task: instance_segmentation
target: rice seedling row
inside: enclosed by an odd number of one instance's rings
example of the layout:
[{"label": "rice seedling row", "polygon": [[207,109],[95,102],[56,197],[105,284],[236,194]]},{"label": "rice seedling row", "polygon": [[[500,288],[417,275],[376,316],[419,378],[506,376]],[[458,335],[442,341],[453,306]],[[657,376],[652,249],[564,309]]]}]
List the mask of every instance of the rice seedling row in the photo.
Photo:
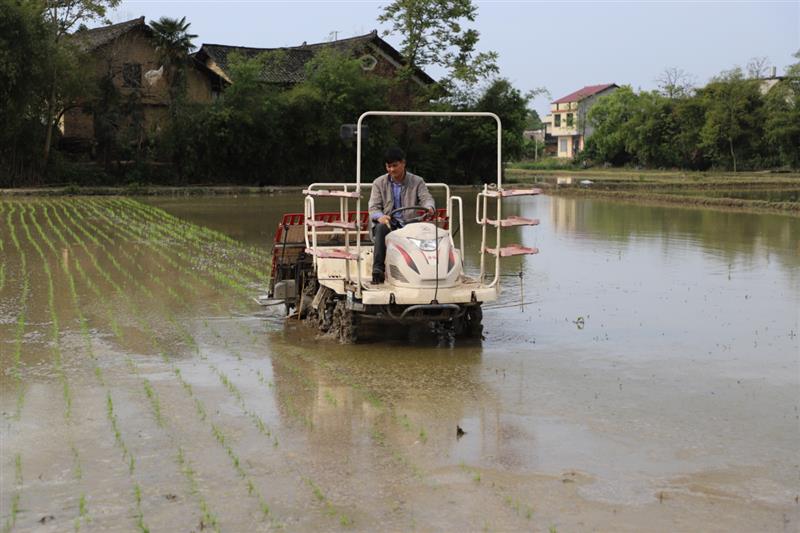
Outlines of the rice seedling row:
[{"label": "rice seedling row", "polygon": [[[135,225],[146,240],[159,242],[166,246],[171,242],[178,242],[191,243],[196,249],[189,248],[188,244],[182,254],[189,259],[191,264],[209,271],[209,266],[198,263],[197,258],[209,255],[207,248],[211,245],[217,246],[217,243],[201,240],[175,227],[172,222],[165,222],[154,220],[144,212],[129,205],[114,201],[110,202],[104,201],[102,204],[105,211],[113,213],[110,217],[106,214],[101,215],[113,224],[119,220],[125,220],[127,225]],[[234,280],[219,270],[211,275],[221,276],[221,280],[233,288],[242,283],[242,279]],[[226,264],[245,265],[233,257],[225,256]],[[266,274],[248,267],[258,278],[265,279]],[[97,207],[98,202],[93,202],[90,208],[100,211]],[[134,205],[144,205],[135,202]]]},{"label": "rice seedling row", "polygon": [[[53,365],[58,375],[62,385],[65,410],[64,414],[66,421],[70,424],[72,407],[72,395],[68,380],[64,371],[60,337],[60,324],[55,303],[53,276],[49,262],[37,240],[32,235],[29,228],[26,224],[24,228],[28,240],[39,256],[47,283],[48,307],[48,313],[50,317],[50,342],[53,355]],[[31,206],[29,216],[34,227],[53,252],[57,255],[57,251],[50,240],[45,236],[35,215],[35,208]]]},{"label": "rice seedling row", "polygon": [[[154,252],[167,262],[170,266],[176,270],[182,270],[182,267],[171,257],[167,251],[160,246],[156,246],[151,248]],[[129,229],[128,224],[116,224],[115,229],[125,234],[130,236],[129,240],[137,244],[140,238],[134,232]],[[192,286],[188,285],[188,283],[183,277],[179,276],[175,280],[181,286],[188,290],[197,290]],[[111,225],[115,223],[112,219],[108,218],[105,214],[93,207],[93,204],[88,204],[94,211]],[[213,286],[205,278],[199,277],[197,279],[202,285],[213,290]],[[155,264],[163,274],[168,270],[160,263]],[[81,207],[86,208],[86,204],[82,204]]]},{"label": "rice seedling row", "polygon": [[[48,303],[48,311],[51,319],[50,340],[53,357],[53,364],[58,374],[62,385],[64,404],[64,417],[68,432],[68,444],[71,451],[73,466],[73,476],[77,484],[82,485],[82,464],[80,454],[75,444],[74,437],[74,426],[72,416],[72,404],[73,400],[69,381],[64,370],[59,317],[55,306],[53,274],[48,260],[37,240],[32,235],[26,224],[25,229],[27,238],[36,251],[40,258],[47,281]],[[75,530],[79,531],[82,525],[90,522],[85,490],[81,488],[78,507],[78,515],[75,520]],[[58,252],[52,242],[44,232],[36,216],[36,209],[31,205],[29,216],[33,225],[40,237],[58,258]]]},{"label": "rice seedling row", "polygon": [[[92,210],[107,221],[111,225],[125,227],[124,233],[130,233],[127,227],[133,227],[148,244],[154,242],[151,231],[147,231],[152,227],[136,224],[132,224],[128,218],[125,218],[125,224],[120,224],[112,219],[95,207],[95,201],[89,201],[87,206],[82,206]],[[206,267],[205,269],[209,275],[226,286],[235,290],[242,295],[249,295],[250,291],[240,283],[224,274],[220,269],[213,269]],[[169,248],[167,243],[159,239],[154,241],[156,242],[176,255],[182,260],[190,264],[196,263],[195,256],[187,253],[179,247],[173,247]],[[132,239],[138,244],[138,239]],[[177,267],[177,265],[173,263],[173,266]]]},{"label": "rice seedling row", "polygon": [[[423,477],[422,471],[400,452],[392,449],[391,454],[395,461],[412,472],[414,476],[420,479]],[[300,421],[309,427],[313,427],[313,423],[310,418],[304,417],[294,406],[290,398],[285,398],[282,403],[292,417]],[[231,382],[224,374],[220,375],[217,370],[212,364],[212,371],[218,374],[223,383],[231,392],[240,404],[243,410],[252,417],[253,413],[244,406],[241,396],[235,389],[231,389]],[[298,376],[308,386],[314,386],[302,371],[282,360],[283,365],[290,369],[294,375]],[[376,407],[382,408],[381,401],[372,393],[367,390],[364,394],[368,401]],[[419,428],[418,438],[423,442],[427,440],[427,434],[424,428]],[[393,408],[387,411],[393,417],[397,416]],[[356,384],[351,383],[348,385],[357,390],[361,388]],[[406,416],[406,424],[403,426],[410,430]],[[259,380],[263,382],[263,375],[259,375]],[[374,434],[381,434],[379,430],[375,430]],[[241,359],[241,356],[237,354],[237,358]],[[258,418],[254,421],[258,425]],[[247,333],[253,335],[248,329]],[[185,272],[192,275],[192,272]],[[207,321],[204,325],[208,326]]]},{"label": "rice seedling row", "polygon": [[14,457],[14,477],[15,491],[11,498],[9,514],[4,523],[3,532],[7,533],[13,529],[16,523],[16,519],[20,509],[19,507],[24,483],[22,472],[22,458],[20,453],[16,453]]},{"label": "rice seedling row", "polygon": [[[390,452],[395,461],[412,472],[414,476],[420,479],[423,477],[421,470],[413,464],[410,460],[397,450],[392,450]],[[309,427],[313,426],[311,419],[303,416],[294,406],[290,398],[284,398],[282,402],[288,413],[293,417]],[[307,386],[314,386],[303,372],[285,361],[281,361],[282,366],[289,368],[295,376],[299,377]],[[381,408],[381,402],[377,397],[366,391],[365,395],[370,403],[377,407]],[[427,438],[424,428],[420,428],[418,435],[420,440],[424,442]],[[226,387],[231,389],[231,382],[223,375],[220,377]],[[242,400],[241,395],[237,395],[235,390],[230,390],[241,404]],[[264,383],[263,375],[258,371],[260,382]],[[243,404],[242,406],[245,412],[249,412]],[[394,409],[389,412],[395,417]],[[246,330],[249,335],[253,335],[250,330]],[[237,358],[241,359],[241,355],[237,354]],[[357,385],[352,388],[359,390]],[[380,434],[379,430],[376,430],[376,434]],[[212,371],[217,371],[213,367]],[[207,321],[204,325],[208,326]],[[192,271],[187,273],[191,275]]]},{"label": "rice seedling row", "polygon": [[[245,415],[249,418],[260,433],[271,440],[272,444],[277,447],[278,440],[256,412],[247,406],[240,391],[226,374],[215,365],[209,361],[199,348],[198,344],[188,330],[177,321],[169,310],[165,309],[167,319],[179,332],[185,343],[193,349],[196,355],[206,362],[209,367],[217,376],[225,388],[237,402]],[[307,424],[311,423],[309,419],[301,416],[290,404],[289,408],[295,416]],[[175,369],[184,389],[191,392],[191,386],[182,379],[179,369]],[[205,417],[205,410],[195,397],[198,413]],[[220,439],[221,431],[218,427],[214,434],[220,444],[224,444],[224,439]],[[209,328],[216,338],[222,338],[220,334],[212,328],[205,321],[205,326]],[[346,514],[337,512],[340,521],[349,522]],[[239,461],[228,452],[236,468],[240,465]],[[326,509],[334,509],[333,505],[327,500]],[[190,271],[185,271],[186,275],[195,276],[196,274]],[[252,485],[248,480],[248,488],[249,492]],[[174,299],[178,298],[173,294],[169,295]],[[241,355],[237,353],[237,358],[241,359]],[[184,302],[176,300],[179,304]],[[148,245],[151,241],[145,241]]]},{"label": "rice seedling row", "polygon": [[[273,446],[278,447],[278,440],[256,412],[247,406],[241,392],[227,375],[215,365],[207,360],[207,356],[203,354],[194,338],[174,317],[168,310],[167,319],[180,333],[185,343],[193,349],[196,355],[206,362],[211,370],[216,374],[225,388],[237,402],[245,415],[249,418],[260,433],[271,440]],[[240,474],[244,477],[245,473],[241,468],[241,464],[238,458],[228,444],[219,426],[214,426],[213,431],[215,438],[223,445]],[[343,513],[337,512],[329,500],[326,500],[326,510],[334,509],[334,513],[342,523],[349,523],[350,519]],[[222,339],[221,335],[205,321],[204,326],[209,328],[213,336],[218,339]],[[248,478],[248,492],[255,490],[254,484]],[[241,360],[241,355],[234,350],[230,350]],[[297,416],[306,423],[310,423],[309,419]],[[205,409],[201,407],[197,410],[205,415]],[[268,509],[265,502],[263,508]],[[183,387],[188,388],[186,382]],[[189,276],[194,274],[188,271]],[[175,295],[171,295],[175,300]],[[297,414],[296,410],[292,411]]]},{"label": "rice seedling row", "polygon": [[17,318],[15,331],[12,374],[17,384],[17,398],[14,418],[19,421],[24,403],[25,387],[21,374],[21,357],[23,338],[26,326],[30,292],[30,277],[27,265],[27,256],[19,241],[16,231],[16,227],[13,221],[13,215],[16,209],[16,202],[11,207],[6,217],[6,222],[10,229],[11,239],[20,258],[20,274],[22,278],[22,286],[20,300],[20,309]]},{"label": "rice seedling row", "polygon": [[[149,222],[158,231],[168,234],[174,238],[182,238],[193,244],[200,251],[204,251],[205,246],[214,245],[216,251],[225,253],[227,261],[236,266],[240,270],[245,271],[259,279],[264,280],[267,276],[267,272],[239,260],[234,256],[229,256],[226,252],[231,251],[245,254],[251,248],[221,233],[214,232],[204,237],[203,228],[195,224],[184,222],[179,225],[175,223],[175,219],[168,216],[163,216],[166,212],[129,199],[125,199],[128,214],[137,216]],[[259,251],[258,264],[263,265],[265,261],[269,264],[270,257]],[[118,206],[124,200],[113,200]]]},{"label": "rice seedling row", "polygon": [[[14,338],[13,361],[11,372],[17,386],[16,405],[13,419],[20,421],[25,395],[25,387],[21,374],[21,357],[23,338],[26,325],[26,318],[28,310],[30,287],[30,280],[27,265],[27,257],[16,233],[16,227],[13,220],[17,205],[16,203],[12,203],[6,217],[6,224],[8,225],[13,245],[20,257],[22,285]],[[22,467],[23,463],[21,451],[14,454],[14,492],[11,497],[9,508],[9,513],[4,522],[4,533],[14,528],[20,508],[20,503],[24,488]],[[24,219],[19,223],[24,225]]]},{"label": "rice seedling row", "polygon": [[[187,480],[190,492],[198,501],[202,523],[219,531],[219,525],[215,516],[200,490],[190,461],[180,445],[176,445],[176,461],[181,472]],[[127,300],[125,291],[100,266],[96,258],[81,237],[74,232],[69,225],[65,224],[58,213],[54,211],[57,218],[65,229],[85,252],[96,269],[106,281],[120,296]],[[145,384],[149,384],[146,379],[141,377],[138,366],[126,352],[126,363],[136,377],[142,381],[144,394],[147,400],[148,405],[152,410],[156,404],[159,408],[153,412],[156,420],[164,421],[160,416],[160,403],[151,386],[149,395]],[[94,284],[77,259],[73,262],[86,283],[101,301],[105,301],[105,294]],[[146,528],[141,511],[141,489],[138,485],[134,485],[134,493],[137,509],[137,527],[144,532]],[[115,439],[119,429],[116,416],[113,411],[113,401],[107,402],[108,410],[107,416],[112,420],[115,431]],[[58,206],[72,225],[77,225],[70,212],[64,207],[62,202]],[[176,439],[174,433],[164,430],[168,437],[174,444]],[[121,330],[117,327],[117,336],[122,337]],[[133,312],[137,319],[142,321],[137,312]]]},{"label": "rice seedling row", "polygon": [[[143,319],[135,304],[120,286],[109,279],[115,290],[123,299],[131,310],[134,317],[142,330],[151,341],[155,350],[161,357],[163,361],[169,365],[173,373],[194,404],[201,421],[207,421],[207,412],[201,400],[195,395],[191,386],[182,376],[179,367],[178,369],[161,344],[151,326]],[[159,426],[164,427],[164,419],[157,393],[148,380],[144,379],[143,384],[144,391],[154,416]],[[260,509],[268,515],[269,507],[251,479],[246,477],[245,480],[249,494],[258,499]],[[231,459],[238,474],[241,475],[244,471],[235,467],[241,464],[236,454],[231,455],[232,449],[226,451]],[[139,290],[147,289],[134,278],[133,282]],[[208,504],[201,500],[201,507],[205,515],[208,508]],[[194,470],[183,468],[185,476],[191,474]],[[207,515],[204,519],[206,523],[216,523],[216,519],[210,522],[206,518],[215,518]],[[108,256],[110,253],[104,246],[100,246]],[[170,323],[177,324],[174,317],[170,317]],[[119,269],[124,268],[116,262],[115,266]],[[172,440],[178,441],[173,431]],[[224,442],[220,442],[223,447],[225,450]],[[221,433],[218,428],[216,434]],[[181,453],[185,460],[185,455]]]},{"label": "rice seedling row", "polygon": [[163,220],[179,227],[186,227],[186,231],[196,233],[207,238],[228,244],[237,248],[248,254],[255,261],[260,265],[271,260],[270,254],[255,246],[249,245],[245,245],[221,232],[183,220],[168,213],[164,210],[127,198],[121,200],[135,208],[150,214],[156,220]]}]

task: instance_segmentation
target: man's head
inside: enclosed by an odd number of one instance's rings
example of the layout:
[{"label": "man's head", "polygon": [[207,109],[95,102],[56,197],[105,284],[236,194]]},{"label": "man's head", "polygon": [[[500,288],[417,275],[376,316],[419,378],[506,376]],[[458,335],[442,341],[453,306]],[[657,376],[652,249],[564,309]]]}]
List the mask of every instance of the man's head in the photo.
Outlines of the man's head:
[{"label": "man's head", "polygon": [[401,180],[405,177],[406,166],[405,153],[398,147],[390,147],[385,153],[384,159],[387,172],[391,178],[397,181]]}]

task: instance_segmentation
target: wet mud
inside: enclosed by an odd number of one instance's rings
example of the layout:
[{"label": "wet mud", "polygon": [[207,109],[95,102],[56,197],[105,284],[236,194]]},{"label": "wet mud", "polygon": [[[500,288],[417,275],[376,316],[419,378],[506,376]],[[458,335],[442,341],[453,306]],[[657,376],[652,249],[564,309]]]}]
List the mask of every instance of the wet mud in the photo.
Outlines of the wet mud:
[{"label": "wet mud", "polygon": [[[485,340],[438,349],[434,339],[395,332],[354,345],[342,345],[282,316],[282,306],[262,308],[253,302],[267,281],[272,234],[282,212],[302,210],[300,200],[283,195],[275,197],[151,199],[92,198],[0,200],[0,391],[1,433],[0,526],[5,531],[261,531],[374,530],[511,531],[796,531],[800,520],[800,427],[799,398],[800,221],[795,217],[639,206],[599,200],[542,197],[509,203],[509,213],[542,219],[537,229],[509,231],[509,240],[541,249],[540,255],[505,262],[503,299],[484,310]],[[465,224],[467,271],[477,270],[479,242],[474,224]]]}]

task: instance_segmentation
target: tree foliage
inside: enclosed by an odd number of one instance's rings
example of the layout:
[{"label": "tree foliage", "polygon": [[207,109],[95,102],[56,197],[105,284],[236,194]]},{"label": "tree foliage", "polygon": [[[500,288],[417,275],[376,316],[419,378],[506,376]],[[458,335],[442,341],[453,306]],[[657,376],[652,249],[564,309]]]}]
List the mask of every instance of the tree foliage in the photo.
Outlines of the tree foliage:
[{"label": "tree foliage", "polygon": [[31,179],[39,162],[40,152],[34,152],[30,147],[40,147],[44,139],[44,131],[41,127],[44,97],[41,89],[48,79],[46,67],[49,40],[47,29],[41,17],[41,12],[31,4],[22,4],[13,0],[0,0],[0,77],[3,81],[0,85],[0,164],[1,169],[0,183],[7,186],[26,182]]},{"label": "tree foliage", "polygon": [[174,103],[177,99],[185,94],[186,88],[186,70],[189,59],[189,53],[195,48],[192,42],[197,36],[188,32],[191,23],[186,22],[186,16],[179,19],[162,17],[157,21],[151,21],[150,26],[154,32],[155,49],[164,68],[169,89],[170,102]]},{"label": "tree foliage", "polygon": [[409,80],[415,69],[436,66],[443,68],[447,73],[440,83],[446,92],[453,92],[471,86],[485,78],[498,72],[496,52],[477,52],[479,32],[464,25],[475,21],[478,9],[471,0],[395,0],[384,8],[383,12],[378,18],[378,22],[391,24],[385,35],[397,34],[401,39],[401,51],[407,63],[401,75]]},{"label": "tree foliage", "polygon": [[[633,92],[630,87],[624,87],[598,100],[589,113],[589,120],[595,130],[587,145],[587,155],[597,161],[619,165],[628,163],[652,167],[675,167],[691,169],[722,168],[731,170],[768,168],[783,165],[800,168],[800,63],[795,63],[788,68],[784,79],[772,87],[750,76],[762,75],[767,63],[764,59],[751,61],[749,77],[738,68],[723,72],[704,87],[689,93],[667,84],[657,92]],[[800,60],[800,52],[794,57]]]}]

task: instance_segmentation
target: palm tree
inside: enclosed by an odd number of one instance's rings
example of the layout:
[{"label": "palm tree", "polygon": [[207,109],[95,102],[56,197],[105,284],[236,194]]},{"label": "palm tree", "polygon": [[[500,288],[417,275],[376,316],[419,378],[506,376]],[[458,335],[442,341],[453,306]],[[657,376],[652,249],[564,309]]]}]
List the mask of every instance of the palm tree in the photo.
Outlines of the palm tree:
[{"label": "palm tree", "polygon": [[191,40],[198,36],[187,32],[191,23],[186,22],[186,17],[182,17],[180,20],[162,16],[158,21],[151,21],[150,25],[154,32],[154,38],[156,50],[165,69],[169,88],[170,108],[175,100],[185,92],[186,86],[185,68],[189,61],[189,53],[195,48]]}]

